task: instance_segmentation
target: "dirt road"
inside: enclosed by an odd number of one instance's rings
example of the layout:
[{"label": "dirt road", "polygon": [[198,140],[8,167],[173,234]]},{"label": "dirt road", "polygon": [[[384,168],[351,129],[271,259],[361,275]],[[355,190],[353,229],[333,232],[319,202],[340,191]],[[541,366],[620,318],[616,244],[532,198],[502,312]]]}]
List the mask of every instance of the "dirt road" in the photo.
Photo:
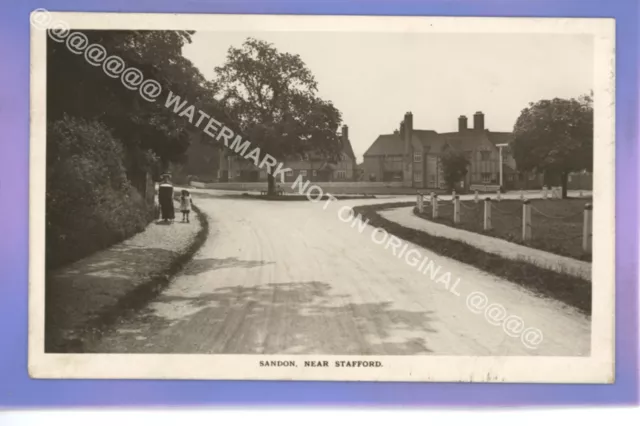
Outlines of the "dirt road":
[{"label": "dirt road", "polygon": [[[464,264],[411,245],[406,250],[414,248],[441,268],[434,279],[394,255],[390,247],[373,242],[373,226],[358,227],[339,219],[349,217],[341,207],[391,201],[387,199],[360,201],[349,200],[332,202],[324,209],[325,202],[273,202],[226,196],[220,191],[194,192],[194,201],[210,218],[211,233],[203,248],[162,294],[145,309],[124,320],[88,349],[92,352],[295,354],[359,354],[512,355],[589,355],[590,321],[572,308],[528,293],[520,287]],[[468,295],[481,291],[490,302],[503,305],[507,313],[522,318],[526,327],[535,327],[543,333],[543,339],[535,349],[527,348],[518,337],[512,337],[481,313],[474,313],[467,305]],[[441,278],[445,272],[450,272],[449,290]]]}]

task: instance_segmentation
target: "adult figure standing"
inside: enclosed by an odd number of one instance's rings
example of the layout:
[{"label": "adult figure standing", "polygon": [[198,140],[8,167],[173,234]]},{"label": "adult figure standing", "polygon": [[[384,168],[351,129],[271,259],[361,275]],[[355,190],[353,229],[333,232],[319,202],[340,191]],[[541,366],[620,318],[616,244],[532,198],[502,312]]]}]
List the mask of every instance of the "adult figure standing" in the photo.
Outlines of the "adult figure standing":
[{"label": "adult figure standing", "polygon": [[175,216],[173,198],[174,193],[174,189],[172,184],[170,180],[170,175],[164,174],[162,177],[162,182],[159,186],[159,192],[158,196],[160,207],[162,219],[166,222],[173,221]]}]

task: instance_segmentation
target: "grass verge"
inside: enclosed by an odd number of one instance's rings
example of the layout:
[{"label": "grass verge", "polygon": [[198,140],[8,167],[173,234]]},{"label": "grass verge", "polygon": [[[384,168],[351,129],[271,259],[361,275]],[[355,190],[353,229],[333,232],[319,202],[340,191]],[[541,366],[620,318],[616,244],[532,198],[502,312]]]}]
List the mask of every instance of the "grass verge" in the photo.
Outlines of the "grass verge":
[{"label": "grass verge", "polygon": [[530,200],[532,215],[532,240],[527,242],[522,242],[522,202],[518,200],[512,200],[492,201],[492,229],[488,231],[483,230],[484,212],[484,202],[461,201],[460,222],[456,225],[453,221],[453,203],[447,200],[439,203],[439,217],[433,220],[431,205],[426,203],[424,212],[420,213],[414,208],[415,216],[452,227],[505,240],[517,244],[584,261],[591,262],[592,256],[582,250],[582,235],[584,207],[586,203],[593,203],[591,199],[580,198],[576,199],[549,200],[537,199]]},{"label": "grass verge", "polygon": [[172,259],[163,269],[156,272],[143,282],[135,286],[133,290],[124,295],[115,306],[110,307],[99,314],[92,320],[82,326],[75,334],[83,337],[52,342],[44,349],[48,353],[79,353],[84,352],[84,342],[97,339],[105,329],[112,325],[120,318],[130,311],[140,309],[167,287],[172,277],[176,275],[191,259],[202,246],[206,240],[209,232],[209,222],[205,213],[194,203],[193,209],[196,214],[200,225],[200,229],[189,246]]},{"label": "grass verge", "polygon": [[378,212],[387,209],[412,206],[416,202],[398,202],[354,207],[354,212],[369,220],[369,224],[380,228],[405,240],[444,256],[460,261],[497,276],[520,285],[537,294],[558,300],[576,308],[587,315],[591,315],[592,286],[590,281],[580,278],[545,269],[525,261],[504,258],[498,255],[486,252],[463,242],[432,235],[425,232],[406,227],[388,220],[381,216]]}]

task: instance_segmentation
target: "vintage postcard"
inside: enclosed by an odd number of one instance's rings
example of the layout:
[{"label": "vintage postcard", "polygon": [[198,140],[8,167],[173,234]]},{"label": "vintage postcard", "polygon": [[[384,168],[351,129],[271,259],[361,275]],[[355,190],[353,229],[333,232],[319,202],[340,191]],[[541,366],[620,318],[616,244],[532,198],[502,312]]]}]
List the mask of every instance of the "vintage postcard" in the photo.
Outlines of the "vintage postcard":
[{"label": "vintage postcard", "polygon": [[33,378],[106,378],[278,380],[610,383],[614,381],[614,211],[615,21],[608,19],[228,15],[77,13],[36,10],[31,15],[30,282],[29,371]]}]

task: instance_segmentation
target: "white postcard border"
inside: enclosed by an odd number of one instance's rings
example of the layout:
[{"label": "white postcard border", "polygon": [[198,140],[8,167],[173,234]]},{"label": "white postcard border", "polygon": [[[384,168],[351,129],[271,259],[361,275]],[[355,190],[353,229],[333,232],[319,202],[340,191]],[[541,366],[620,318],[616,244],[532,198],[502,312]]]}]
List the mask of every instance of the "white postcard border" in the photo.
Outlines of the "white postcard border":
[{"label": "white postcard border", "polygon": [[[579,383],[614,383],[615,247],[615,21],[611,19],[428,17],[297,16],[285,15],[143,14],[52,12],[53,17],[69,23],[73,29],[187,29],[200,31],[298,31],[480,33],[525,33],[592,34],[594,39],[594,170],[597,176],[593,183],[594,210],[593,223],[593,294],[591,353],[588,357],[531,357],[408,356],[248,355],[74,354],[48,354],[44,352],[44,266],[46,147],[46,33],[37,29],[31,28],[31,95],[29,318],[29,375],[34,378],[112,378],[280,380],[408,381]],[[335,361],[380,361],[383,367],[334,367]],[[297,367],[259,367],[259,360],[297,361]],[[331,368],[304,368],[304,361],[328,360]]]}]

